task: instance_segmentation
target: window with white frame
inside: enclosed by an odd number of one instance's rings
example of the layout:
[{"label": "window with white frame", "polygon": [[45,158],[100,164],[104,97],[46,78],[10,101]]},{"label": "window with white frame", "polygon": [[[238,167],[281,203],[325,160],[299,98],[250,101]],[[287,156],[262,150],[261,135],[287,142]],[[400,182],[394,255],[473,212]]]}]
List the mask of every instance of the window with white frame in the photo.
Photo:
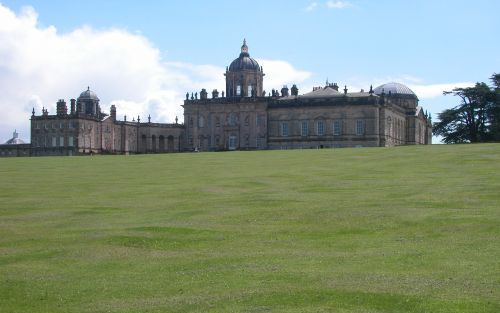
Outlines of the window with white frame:
[{"label": "window with white frame", "polygon": [[308,136],[309,131],[308,128],[308,122],[306,121],[302,121],[301,124],[301,136],[304,136],[302,137]]},{"label": "window with white frame", "polygon": [[360,136],[365,134],[365,125],[364,120],[357,120],[356,123],[356,135]]},{"label": "window with white frame", "polygon": [[317,124],[317,135],[320,136],[324,136],[325,134],[325,122],[323,121],[318,121]]},{"label": "window with white frame", "polygon": [[283,122],[282,124],[281,122],[281,135],[284,136],[288,136],[289,134],[288,124],[287,122]]},{"label": "window with white frame", "polygon": [[237,85],[236,90],[236,96],[241,96],[241,85]]},{"label": "window with white frame", "polygon": [[341,121],[339,120],[337,120],[333,122],[333,135],[338,136],[342,134],[341,127]]}]

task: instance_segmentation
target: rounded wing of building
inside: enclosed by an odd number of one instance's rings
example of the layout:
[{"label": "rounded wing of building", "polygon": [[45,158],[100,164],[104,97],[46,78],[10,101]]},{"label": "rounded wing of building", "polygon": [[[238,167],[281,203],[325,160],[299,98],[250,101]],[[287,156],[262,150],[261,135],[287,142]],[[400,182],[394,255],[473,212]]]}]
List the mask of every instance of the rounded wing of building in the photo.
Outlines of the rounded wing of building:
[{"label": "rounded wing of building", "polygon": [[416,94],[408,87],[405,85],[400,83],[392,82],[388,82],[390,83],[383,84],[377,87],[373,90],[375,94],[380,95],[384,94],[386,95],[390,94],[393,95],[397,95],[417,98]]}]

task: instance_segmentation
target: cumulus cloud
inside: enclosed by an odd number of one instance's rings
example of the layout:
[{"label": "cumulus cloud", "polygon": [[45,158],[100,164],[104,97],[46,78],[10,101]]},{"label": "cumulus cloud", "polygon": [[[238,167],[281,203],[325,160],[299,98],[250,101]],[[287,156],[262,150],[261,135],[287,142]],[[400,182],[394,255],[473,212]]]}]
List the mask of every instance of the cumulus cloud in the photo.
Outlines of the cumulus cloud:
[{"label": "cumulus cloud", "polygon": [[311,3],[307,6],[305,10],[308,12],[313,11],[318,5],[318,3],[317,2],[313,2]]},{"label": "cumulus cloud", "polygon": [[263,70],[265,74],[264,83],[264,89],[267,89],[267,93],[269,93],[271,89],[281,89],[285,85],[289,85],[289,87],[294,84],[298,84],[303,82],[310,78],[312,74],[311,72],[298,70],[293,67],[290,63],[284,61],[278,60],[274,60],[258,59],[259,64],[263,67]]},{"label": "cumulus cloud", "polygon": [[[183,117],[182,104],[186,91],[197,92],[206,87],[210,94],[212,89],[225,90],[223,66],[191,64],[162,59],[160,50],[144,36],[121,29],[114,28],[97,30],[89,26],[82,26],[68,33],[59,33],[55,26],[41,27],[38,23],[38,15],[32,7],[24,7],[18,15],[0,3],[0,93],[2,97],[0,104],[0,141],[5,141],[10,137],[13,130],[17,128],[21,138],[29,140],[29,119],[33,106],[37,114],[41,113],[42,107],[48,108],[50,114],[55,114],[55,104],[60,97],[68,100],[76,97],[89,86],[99,96],[102,109],[107,113],[111,104],[117,105],[117,114],[120,119],[126,114],[129,120],[140,115],[143,120],[150,113],[153,121],[164,122],[173,122],[177,115],[182,122]],[[299,82],[310,74],[295,69],[287,62],[275,60],[263,60],[262,63],[270,78],[265,81],[266,85],[279,86],[290,82]]]},{"label": "cumulus cloud", "polygon": [[470,87],[474,86],[474,83],[466,82],[458,82],[456,83],[432,84],[427,85],[423,84],[414,84],[408,83],[408,87],[414,91],[420,99],[431,99],[443,96],[443,91],[450,91],[456,88],[463,88]]},{"label": "cumulus cloud", "polygon": [[319,3],[315,1],[310,3],[305,9],[306,12],[311,12],[319,8],[334,9],[345,9],[353,6],[349,1],[337,0],[330,0],[328,1]]},{"label": "cumulus cloud", "polygon": [[347,1],[335,0],[329,0],[331,1],[327,1],[326,4],[327,8],[332,9],[342,9],[347,8],[352,6],[352,4],[351,3]]}]

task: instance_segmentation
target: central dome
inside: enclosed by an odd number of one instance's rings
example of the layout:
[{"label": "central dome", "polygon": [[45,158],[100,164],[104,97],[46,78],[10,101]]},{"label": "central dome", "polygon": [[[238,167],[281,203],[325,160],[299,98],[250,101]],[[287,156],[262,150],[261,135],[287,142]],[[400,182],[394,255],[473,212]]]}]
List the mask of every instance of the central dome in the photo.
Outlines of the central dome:
[{"label": "central dome", "polygon": [[248,70],[253,71],[261,71],[260,67],[258,63],[255,59],[251,58],[248,52],[248,47],[246,44],[246,40],[244,40],[239,57],[232,62],[229,67],[229,71],[235,72],[236,71]]}]

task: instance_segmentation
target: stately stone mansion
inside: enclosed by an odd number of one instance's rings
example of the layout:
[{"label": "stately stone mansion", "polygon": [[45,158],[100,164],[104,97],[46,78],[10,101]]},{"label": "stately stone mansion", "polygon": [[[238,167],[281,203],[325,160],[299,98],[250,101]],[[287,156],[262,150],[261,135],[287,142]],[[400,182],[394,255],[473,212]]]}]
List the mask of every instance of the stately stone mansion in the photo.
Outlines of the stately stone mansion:
[{"label": "stately stone mansion", "polygon": [[[335,83],[327,83],[322,87],[316,87],[311,91],[300,95],[296,85],[265,93],[263,69],[256,60],[250,57],[247,45],[244,41],[239,56],[225,69],[226,90],[221,92],[214,90],[209,94],[206,89],[186,95],[184,102],[184,123],[156,123],[139,118],[118,120],[116,107],[112,104],[109,115],[102,112],[98,96],[88,88],[76,99],[71,99],[69,105],[62,99],[57,102],[56,114],[51,114],[44,108],[40,116],[33,110],[31,118],[31,140],[29,156],[53,155],[155,153],[190,151],[212,151],[235,150],[330,148],[353,147],[376,147],[421,144],[430,144],[432,139],[431,119],[419,105],[417,96],[406,86],[398,83],[389,83],[364,91],[350,91],[347,87],[341,88]],[[0,151],[6,151],[6,145],[0,145]]]}]

